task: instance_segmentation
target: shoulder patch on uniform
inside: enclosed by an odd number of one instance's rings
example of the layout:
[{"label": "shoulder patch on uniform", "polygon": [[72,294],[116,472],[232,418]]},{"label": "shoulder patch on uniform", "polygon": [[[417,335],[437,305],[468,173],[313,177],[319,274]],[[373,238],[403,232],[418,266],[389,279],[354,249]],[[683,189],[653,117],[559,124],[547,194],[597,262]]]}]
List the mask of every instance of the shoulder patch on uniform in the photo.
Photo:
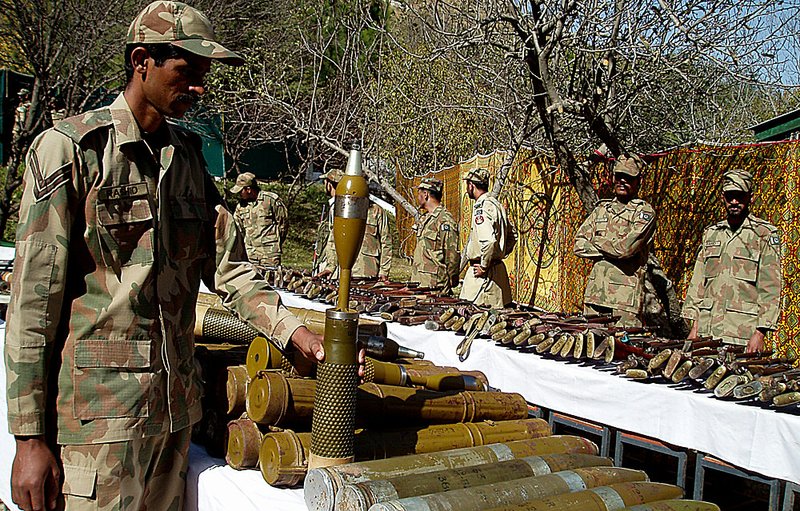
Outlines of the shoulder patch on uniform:
[{"label": "shoulder patch on uniform", "polygon": [[780,244],[780,237],[776,235],[771,235],[773,236],[769,236],[769,244],[773,246],[781,245]]},{"label": "shoulder patch on uniform", "polygon": [[484,219],[483,215],[477,215],[475,218],[475,223],[479,225],[483,223]]},{"label": "shoulder patch on uniform", "polygon": [[91,111],[75,116],[64,119],[56,123],[54,127],[55,130],[67,136],[76,142],[80,142],[86,135],[98,128],[111,125],[113,121],[109,108],[102,108],[100,109]]},{"label": "shoulder patch on uniform", "polygon": [[450,231],[450,226],[447,224],[442,224],[441,226],[441,230],[444,231]]},{"label": "shoulder patch on uniform", "polygon": [[38,157],[35,151],[31,151],[29,157],[30,172],[33,179],[33,191],[36,202],[43,200],[51,195],[62,186],[66,184],[71,178],[72,162],[67,163],[57,169],[49,175],[44,175],[41,170]]},{"label": "shoulder patch on uniform", "polygon": [[648,221],[652,219],[653,215],[650,213],[642,211],[641,213],[640,211],[639,217],[643,220]]}]

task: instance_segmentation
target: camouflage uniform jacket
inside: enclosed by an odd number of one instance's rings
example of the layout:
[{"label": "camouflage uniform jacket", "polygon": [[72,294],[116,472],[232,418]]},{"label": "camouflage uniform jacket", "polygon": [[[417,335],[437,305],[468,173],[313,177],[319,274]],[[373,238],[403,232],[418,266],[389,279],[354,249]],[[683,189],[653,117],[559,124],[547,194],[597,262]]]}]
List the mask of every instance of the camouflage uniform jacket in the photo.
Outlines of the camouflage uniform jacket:
[{"label": "camouflage uniform jacket", "polygon": [[641,314],[644,294],[644,281],[649,249],[656,227],[655,211],[648,203],[640,199],[632,199],[626,204],[614,199],[607,199],[600,202],[577,230],[574,251],[575,255],[593,260],[594,264],[589,276],[585,292],[585,303],[607,307],[632,313],[637,316]]},{"label": "camouflage uniform jacket", "polygon": [[416,227],[417,241],[413,257],[411,281],[418,282],[423,287],[439,288],[448,294],[458,278],[459,268],[458,235],[458,227],[452,216],[443,205],[439,205],[431,212],[423,216]]},{"label": "camouflage uniform jacket", "polygon": [[781,260],[781,241],[777,228],[770,223],[750,214],[736,232],[732,231],[726,219],[708,227],[703,234],[701,248],[697,257],[692,278],[682,312],[683,317],[698,322],[698,334],[722,339],[728,343],[746,345],[757,328],[772,330],[776,329],[780,314],[780,298],[782,283]]},{"label": "camouflage uniform jacket", "polygon": [[282,247],[288,231],[288,214],[285,206],[277,194],[267,191],[260,191],[256,200],[248,202],[241,202],[236,206],[235,217],[237,222],[244,232],[244,237],[248,258],[255,263],[268,266],[276,266],[281,264]]},{"label": "camouflage uniform jacket", "polygon": [[28,113],[30,109],[30,102],[26,101],[27,102],[23,102],[16,108],[15,113],[14,123],[12,129],[12,135],[15,139],[20,136],[25,126],[27,119]]},{"label": "camouflage uniform jacket", "polygon": [[[352,276],[356,278],[367,278],[388,277],[391,265],[392,253],[392,246],[388,215],[378,204],[370,201],[365,232],[359,255],[353,267]],[[317,265],[320,270],[331,269],[334,277],[338,275],[338,259],[336,255],[334,236],[328,234],[327,241],[321,263]],[[329,211],[329,233],[332,231],[333,219],[333,207]]]},{"label": "camouflage uniform jacket", "polygon": [[59,444],[105,443],[139,438],[184,428],[199,420],[201,386],[193,360],[195,306],[201,280],[252,326],[285,344],[300,324],[247,261],[240,233],[206,171],[199,137],[164,124],[159,143],[145,141],[123,94],[111,106],[66,119],[37,137],[28,154],[16,242],[16,259],[5,344],[9,429],[14,435],[39,435],[56,431]]}]

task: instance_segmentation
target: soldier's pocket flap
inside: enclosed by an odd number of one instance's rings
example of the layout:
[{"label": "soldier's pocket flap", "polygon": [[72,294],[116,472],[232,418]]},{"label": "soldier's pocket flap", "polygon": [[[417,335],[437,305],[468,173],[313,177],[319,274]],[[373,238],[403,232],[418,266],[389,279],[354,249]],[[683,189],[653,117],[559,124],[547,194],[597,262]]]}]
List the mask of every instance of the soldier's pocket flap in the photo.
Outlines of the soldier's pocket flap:
[{"label": "soldier's pocket flap", "polygon": [[758,304],[752,303],[744,303],[730,304],[726,307],[727,312],[732,312],[754,316],[757,316],[759,312],[759,308]]},{"label": "soldier's pocket flap", "polygon": [[709,298],[705,298],[698,301],[698,309],[701,310],[711,310],[713,306],[714,302],[714,299]]},{"label": "soldier's pocket flap", "polygon": [[127,224],[152,221],[153,217],[148,199],[120,199],[102,202],[98,201],[96,210],[99,224],[106,227]]},{"label": "soldier's pocket flap", "polygon": [[64,465],[63,470],[64,476],[63,493],[76,496],[90,498],[94,497],[97,474],[95,469],[88,467]]},{"label": "soldier's pocket flap", "polygon": [[732,274],[735,278],[751,282],[755,282],[757,278],[760,254],[758,253],[746,253],[743,251],[734,255],[732,265]]},{"label": "soldier's pocket flap", "polygon": [[77,341],[75,348],[75,364],[77,368],[108,368],[115,367],[133,369],[145,369],[151,367],[151,350],[152,340],[117,340],[95,339],[82,339]]}]

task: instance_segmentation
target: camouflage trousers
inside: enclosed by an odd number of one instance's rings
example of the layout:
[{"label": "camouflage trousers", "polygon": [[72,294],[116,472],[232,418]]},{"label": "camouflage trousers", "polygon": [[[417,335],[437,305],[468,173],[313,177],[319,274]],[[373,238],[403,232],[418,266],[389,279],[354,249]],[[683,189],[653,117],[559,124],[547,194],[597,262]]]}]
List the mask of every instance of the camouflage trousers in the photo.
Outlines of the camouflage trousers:
[{"label": "camouflage trousers", "polygon": [[178,511],[183,508],[191,428],[184,428],[178,432],[115,443],[61,446],[64,480],[63,490],[66,511],[140,511],[151,510]]},{"label": "camouflage trousers", "polygon": [[642,320],[638,315],[631,312],[621,310],[603,306],[588,303],[584,305],[584,315],[597,314],[611,314],[614,316],[619,316],[620,318],[615,324],[615,326],[624,328],[627,327],[631,328],[643,326]]}]

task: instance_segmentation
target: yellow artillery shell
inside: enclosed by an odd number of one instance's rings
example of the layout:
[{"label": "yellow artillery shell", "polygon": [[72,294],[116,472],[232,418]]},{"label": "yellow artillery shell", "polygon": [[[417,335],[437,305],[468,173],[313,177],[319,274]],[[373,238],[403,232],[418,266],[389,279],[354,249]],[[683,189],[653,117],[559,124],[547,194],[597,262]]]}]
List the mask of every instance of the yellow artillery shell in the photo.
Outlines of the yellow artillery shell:
[{"label": "yellow artillery shell", "polygon": [[[623,507],[655,501],[681,497],[683,492],[679,487],[667,484],[642,481],[647,476],[643,472],[626,469],[613,469],[619,471],[623,470],[626,476],[631,472],[640,472],[634,476],[634,481],[629,481],[631,476],[621,478],[628,481],[599,486],[586,484],[582,479],[568,476],[562,479],[562,483],[546,492],[546,496],[538,497],[537,492],[531,492],[535,500],[523,496],[520,501],[513,501],[509,504],[493,502],[487,508],[481,505],[482,498],[461,499],[451,506],[440,506],[438,500],[429,507],[416,505],[396,507],[391,505],[402,501],[392,501],[375,505],[374,511],[430,511],[434,509],[438,511],[482,511],[488,509],[507,511],[615,511]],[[551,484],[556,474],[542,476]],[[435,494],[435,496],[452,497],[451,492]],[[497,485],[488,485],[485,494],[494,493],[491,487]],[[575,469],[576,472],[590,469]],[[455,490],[460,493],[470,490]],[[575,482],[565,484],[563,480]],[[594,486],[589,489],[583,489],[588,486]],[[478,503],[472,505],[469,501]]]},{"label": "yellow artillery shell", "polygon": [[692,500],[663,500],[624,508],[619,511],[721,511],[717,505],[708,502]]},{"label": "yellow artillery shell", "polygon": [[674,383],[678,383],[682,381],[686,377],[693,366],[693,362],[690,360],[685,360],[673,373],[671,379]]},{"label": "yellow artillery shell", "polygon": [[708,357],[702,359],[700,363],[696,364],[689,372],[689,377],[693,379],[699,379],[710,370],[713,366],[716,361],[712,358]]},{"label": "yellow artillery shell", "polygon": [[510,329],[499,341],[502,345],[507,345],[511,343],[514,337],[519,333],[517,329]]},{"label": "yellow artillery shell", "polygon": [[540,354],[545,352],[547,350],[556,342],[556,337],[548,335],[545,339],[536,345],[535,351]]},{"label": "yellow artillery shell", "polygon": [[706,380],[704,383],[704,387],[708,390],[713,390],[720,382],[723,378],[727,372],[727,367],[724,365],[720,365]]},{"label": "yellow artillery shell", "polygon": [[566,342],[567,336],[569,334],[561,334],[551,346],[548,351],[551,355],[555,355],[559,353],[563,347]]},{"label": "yellow artillery shell", "polygon": [[456,332],[461,330],[464,325],[466,321],[466,318],[462,317],[458,317],[452,326],[452,330]]},{"label": "yellow artillery shell", "polygon": [[544,333],[537,333],[539,334],[535,334],[528,338],[527,342],[528,346],[535,346],[542,342],[542,341],[546,339],[547,335]]},{"label": "yellow artillery shell", "polygon": [[726,378],[718,385],[715,387],[714,392],[715,396],[719,398],[727,397],[732,395],[734,389],[736,386],[749,382],[750,378],[744,375],[731,375]]},{"label": "yellow artillery shell", "polygon": [[527,344],[528,339],[532,333],[530,329],[523,327],[520,333],[515,336],[512,340],[512,343],[516,346],[522,346]]},{"label": "yellow artillery shell", "polygon": [[569,357],[572,353],[575,340],[575,336],[568,334],[565,341],[564,345],[561,349],[559,355],[564,358]]},{"label": "yellow artillery shell", "polygon": [[496,323],[489,329],[489,334],[494,340],[494,335],[499,332],[503,331],[504,332],[506,328],[507,324],[507,322],[505,321],[501,321]]},{"label": "yellow artillery shell", "polygon": [[458,319],[460,319],[459,315],[452,314],[449,319],[445,321],[443,325],[445,329],[449,330],[453,330],[453,327]]},{"label": "yellow artillery shell", "polygon": [[604,356],[604,363],[610,363],[614,360],[615,346],[615,339],[612,335],[605,338],[608,342],[608,344]]},{"label": "yellow artillery shell", "polygon": [[227,404],[228,404],[227,411],[228,416],[239,415],[245,411],[246,401],[247,387],[249,380],[246,366],[239,366],[227,366],[226,390]]},{"label": "yellow artillery shell", "polygon": [[259,457],[259,453],[262,440],[262,435],[256,423],[248,419],[238,419],[229,422],[227,427],[228,433],[227,446],[225,459],[227,464],[233,468],[238,470],[257,467]]},{"label": "yellow artillery shell", "polygon": [[593,331],[589,330],[586,335],[585,340],[585,357],[591,358],[595,350],[595,335]]},{"label": "yellow artillery shell", "polygon": [[606,337],[595,347],[594,351],[591,355],[591,358],[596,360],[600,358],[607,351],[609,343],[609,337]]},{"label": "yellow artillery shell", "polygon": [[394,457],[386,459],[359,462],[310,470],[305,480],[304,493],[308,511],[333,511],[335,494],[346,484],[352,484],[370,480],[387,479],[405,475],[426,473],[444,469],[470,467],[530,456],[539,456],[547,454],[568,453],[598,454],[597,444],[580,437],[555,435],[544,437],[422,454]]},{"label": "yellow artillery shell", "polygon": [[649,360],[647,369],[650,373],[654,374],[656,370],[666,363],[669,359],[672,354],[672,349],[664,349]]},{"label": "yellow artillery shell", "polygon": [[583,355],[583,351],[585,343],[585,334],[580,332],[575,334],[574,335],[574,344],[572,356],[576,359],[580,359]]},{"label": "yellow artillery shell", "polygon": [[774,382],[774,381],[766,386],[759,394],[759,400],[764,403],[768,403],[772,401],[774,397],[785,392],[787,388],[786,384],[783,382]]},{"label": "yellow artillery shell", "polygon": [[633,379],[645,379],[649,378],[650,374],[646,370],[640,369],[628,369],[625,373],[625,377]]},{"label": "yellow artillery shell", "polygon": [[[367,481],[346,485],[336,494],[334,507],[339,511],[367,511],[371,506],[382,502],[453,491],[500,483],[506,483],[517,491],[522,490],[510,481],[515,481],[523,485],[531,478],[569,470],[591,467],[608,467],[612,464],[610,459],[581,454],[554,454],[516,459],[464,468],[447,469],[421,474],[414,474],[373,481]],[[469,501],[474,499],[473,492],[463,492]],[[459,494],[456,499],[447,498],[448,502],[460,501]],[[638,475],[640,481],[646,476],[641,471]],[[496,485],[493,490],[496,494],[498,489]],[[511,503],[504,500],[501,504]],[[424,497],[415,501],[424,501]],[[403,504],[410,503],[407,499]]]},{"label": "yellow artillery shell", "polygon": [[800,392],[795,391],[778,395],[773,398],[773,403],[775,406],[782,407],[791,405],[800,402]]},{"label": "yellow artillery shell", "polygon": [[440,315],[439,320],[441,323],[445,323],[455,315],[455,309],[451,307],[447,309]]},{"label": "yellow artillery shell", "polygon": [[499,342],[503,339],[508,332],[504,327],[503,329],[497,330],[491,337],[493,341]]}]

